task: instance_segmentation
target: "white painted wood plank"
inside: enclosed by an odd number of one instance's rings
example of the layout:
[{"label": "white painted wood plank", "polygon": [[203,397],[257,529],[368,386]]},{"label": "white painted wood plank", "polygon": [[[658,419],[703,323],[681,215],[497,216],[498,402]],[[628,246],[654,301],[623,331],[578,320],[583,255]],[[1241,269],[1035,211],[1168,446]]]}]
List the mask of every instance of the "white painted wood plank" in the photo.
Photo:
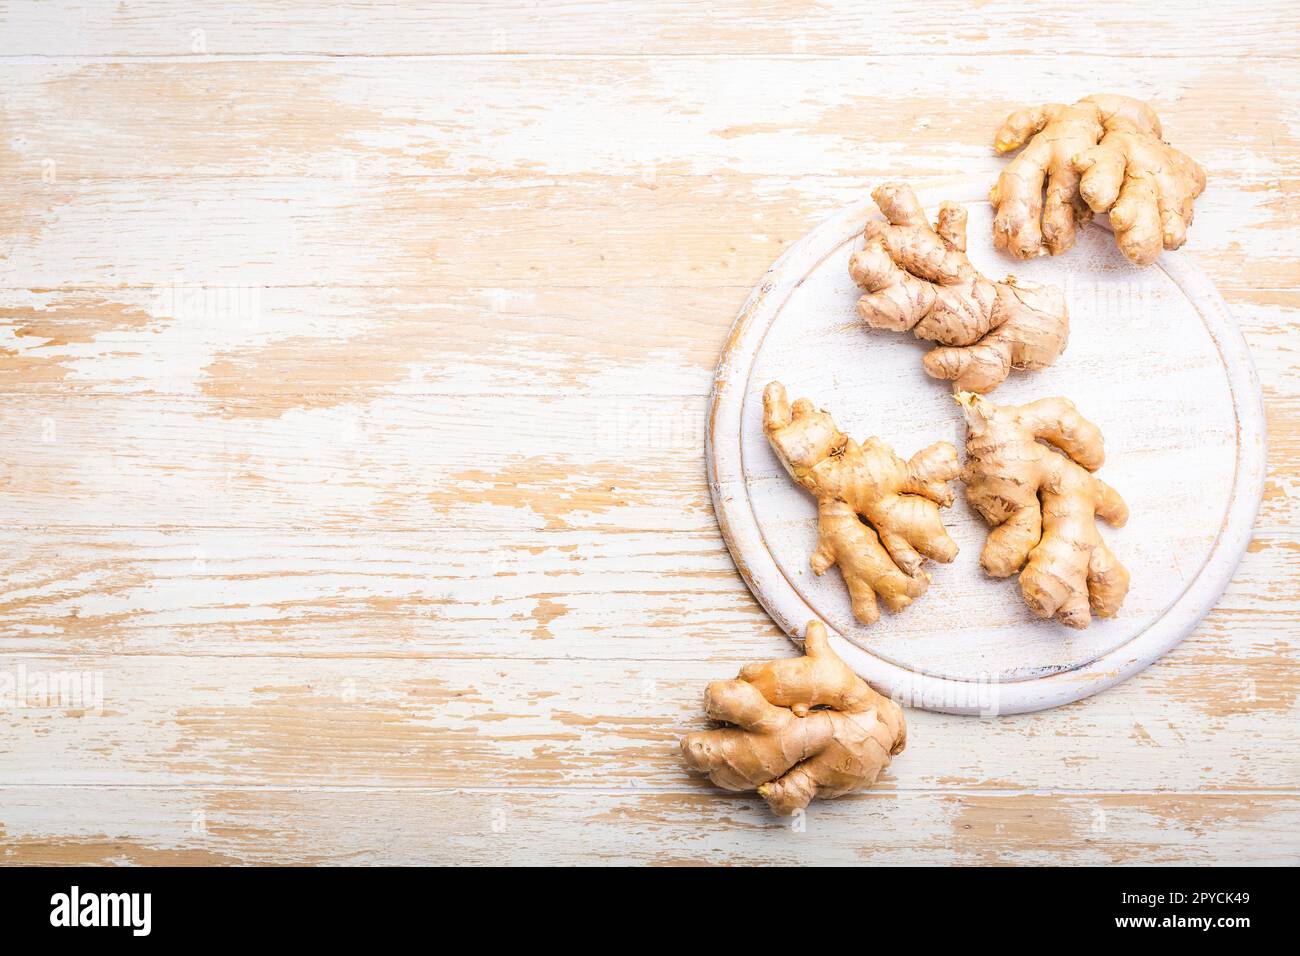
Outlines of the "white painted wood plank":
[{"label": "white painted wood plank", "polygon": [[[544,179],[564,176],[629,177],[618,199],[654,188],[659,178],[714,175],[774,177],[751,199],[778,198],[803,180],[871,174],[958,179],[1005,163],[992,149],[993,136],[1009,110],[1028,105],[1024,75],[1033,71],[1038,98],[1072,100],[1106,84],[1117,61],[1099,52],[1074,63],[1046,54],[975,57],[952,53],[924,57],[929,66],[884,58],[836,57],[806,61],[775,58],[527,59],[414,60],[379,58],[309,60],[92,63],[0,62],[0,103],[10,136],[0,143],[0,161],[16,173],[27,169],[39,187],[118,177],[155,191],[166,188],[164,177],[311,178],[330,198],[350,181],[382,180],[397,188],[405,177]],[[1183,63],[1148,59],[1124,61],[1125,91],[1155,105],[1169,138],[1207,167],[1253,181],[1295,169],[1296,75],[1289,62],[1258,59],[1244,72],[1232,60]],[[1283,194],[1254,197],[1261,208],[1278,208]],[[45,158],[60,162],[56,183],[41,166]],[[938,75],[950,84],[946,93],[934,91]]]},{"label": "white painted wood plank", "polygon": [[773,817],[756,798],[699,792],[455,790],[322,791],[309,789],[262,790],[25,788],[0,788],[0,862],[14,864],[152,864],[156,865],[303,864],[530,864],[748,864],[939,865],[982,864],[1293,864],[1299,850],[1300,798],[1294,794],[928,793],[890,794],[876,792],[815,804],[794,830],[790,821]]},{"label": "white painted wood plank", "polygon": [[[10,527],[205,527],[404,530],[448,527],[497,534],[518,530],[565,529],[622,533],[635,530],[710,532],[716,528],[698,452],[681,446],[679,436],[701,433],[703,399],[631,395],[603,414],[591,400],[558,398],[544,404],[529,396],[469,397],[457,400],[417,395],[321,408],[291,409],[273,418],[221,417],[219,403],[196,399],[10,397],[0,407],[0,423],[13,438],[0,472],[7,490],[0,507]],[[1265,521],[1292,519],[1297,505],[1293,474],[1280,462],[1266,491]],[[655,415],[680,423],[680,429],[663,435],[637,427],[640,416]]]},{"label": "white painted wood plank", "polygon": [[[379,395],[449,396],[514,394],[543,397],[570,392],[593,399],[594,416],[616,418],[618,399],[629,396],[706,396],[718,342],[744,291],[730,288],[551,289],[299,288],[215,288],[186,283],[152,289],[0,291],[0,392],[31,391],[63,396],[102,394],[206,396],[232,415],[273,417],[291,409],[363,403]],[[697,414],[684,434],[684,422],[630,417],[642,409],[627,409],[626,431],[662,432],[655,440],[698,450],[701,420]],[[637,315],[642,323],[635,337],[610,315]]]},{"label": "white painted wood plank", "polygon": [[[27,686],[26,707],[13,697],[0,733],[7,785],[41,785],[473,787],[520,786],[683,789],[697,785],[682,766],[676,743],[684,732],[706,726],[701,701],[707,682],[735,674],[735,663],[653,658],[656,642],[628,639],[630,659],[543,658],[528,623],[514,631],[515,649],[498,638],[496,659],[259,656],[242,652],[237,620],[227,626],[226,656],[89,653],[67,656],[0,654],[0,688]],[[1091,701],[1016,717],[974,718],[908,710],[909,746],[878,786],[887,790],[929,790],[951,786],[1003,789],[1175,790],[1300,789],[1293,744],[1300,703],[1294,683],[1278,670],[1294,670],[1297,650],[1283,639],[1252,645],[1232,635],[1176,650],[1167,660]],[[789,647],[765,642],[750,658],[788,656]],[[616,625],[585,640],[619,640]],[[554,633],[567,625],[557,619],[548,625]]]},{"label": "white painted wood plank", "polygon": [[89,0],[10,0],[0,8],[0,23],[6,25],[0,55],[115,56],[294,53],[339,55],[564,53],[569,54],[811,54],[856,52],[923,59],[954,51],[976,54],[1021,53],[1047,49],[1062,57],[1101,50],[1115,57],[1154,57],[1192,55],[1294,55],[1294,14],[1283,5],[1264,2],[1235,3],[1183,2],[1138,10],[1117,0],[1097,0],[1085,6],[1063,0],[1027,5],[1010,0],[972,4],[949,0],[927,3],[923,11],[905,0],[861,4],[845,0],[796,5],[762,0],[720,4],[693,0],[647,3],[630,0],[569,2],[558,11],[536,0],[440,3],[433,7],[390,0],[359,5],[275,0],[238,0],[206,8],[180,8],[164,0],[139,0],[111,6]]},{"label": "white painted wood plank", "polygon": [[[298,528],[363,526],[397,528],[473,527],[486,532],[522,528],[600,527],[612,531],[665,528],[702,530],[714,527],[699,463],[704,402],[703,398],[635,395],[602,406],[585,397],[471,396],[457,399],[421,395],[416,387],[413,394],[354,406],[326,401],[325,407],[289,409],[270,418],[222,415],[222,402],[201,398],[157,400],[130,396],[96,398],[14,397],[0,406],[0,421],[15,440],[3,466],[7,489],[2,512],[26,525],[159,527],[181,525]],[[679,432],[640,431],[637,421],[657,415],[681,424]],[[698,476],[684,488],[682,475]]]},{"label": "white painted wood plank", "polygon": [[[277,287],[230,291],[194,285],[97,291],[0,289],[0,394],[27,392],[64,396],[130,395],[209,396],[231,405],[231,411],[270,417],[300,406],[364,403],[374,397],[418,393],[429,396],[578,394],[593,398],[595,416],[615,414],[609,401],[631,395],[707,396],[720,346],[749,289],[725,284],[714,287],[470,289]],[[1238,290],[1226,296],[1272,402],[1279,407],[1300,399],[1300,384],[1290,372],[1300,346],[1300,293]],[[625,427],[659,443],[697,447],[700,423],[666,422],[628,410]],[[1114,361],[1136,369],[1142,358],[1119,348]],[[635,316],[635,330],[609,317]]]},{"label": "white painted wood plank", "polygon": [[[0,651],[18,654],[172,654],[419,658],[502,657],[718,661],[722,674],[750,659],[794,653],[742,583],[716,530],[596,533],[580,530],[523,531],[507,536],[443,527],[407,531],[343,530],[250,531],[227,527],[107,531],[45,528],[10,529],[0,537]],[[1191,640],[1198,642],[1197,666],[1209,666],[1212,647],[1227,668],[1236,650],[1249,659],[1275,654],[1293,636],[1294,622],[1283,610],[1300,597],[1300,552],[1286,530],[1258,535],[1229,590]]]},{"label": "white painted wood plank", "polygon": [[[1048,58],[945,59],[941,71],[966,86],[934,98],[932,75],[899,60],[738,61],[730,58],[621,62],[386,61],[0,66],[0,169],[13,169],[12,197],[0,213],[0,286],[168,286],[177,278],[211,285],[429,285],[489,287],[751,283],[790,241],[886,176],[921,181],[971,176],[992,181],[1001,165],[987,144],[1006,111],[1021,101],[1026,71],[1041,78],[1040,96],[1072,97],[1110,75],[1114,60],[1100,57],[1081,67]],[[1285,213],[1300,177],[1295,71],[1266,60],[1245,73],[1212,63],[1189,69],[1152,58],[1130,64],[1126,90],[1155,97],[1171,138],[1207,166],[1211,181],[1188,245],[1224,287],[1288,288],[1296,262]],[[1241,118],[1228,137],[1221,133],[1225,112]],[[870,85],[845,84],[846,72],[872,77]]]}]

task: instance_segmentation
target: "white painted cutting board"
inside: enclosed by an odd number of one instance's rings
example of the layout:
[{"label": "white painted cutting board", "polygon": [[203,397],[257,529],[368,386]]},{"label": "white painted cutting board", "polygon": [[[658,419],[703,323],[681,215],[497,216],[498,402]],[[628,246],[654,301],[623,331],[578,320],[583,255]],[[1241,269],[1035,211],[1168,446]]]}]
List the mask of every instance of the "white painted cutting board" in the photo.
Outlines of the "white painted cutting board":
[{"label": "white painted cutting board", "polygon": [[1008,273],[1065,288],[1071,319],[1069,347],[1052,369],[1014,373],[991,397],[1004,404],[1065,395],[1105,433],[1107,460],[1099,475],[1123,494],[1132,516],[1124,529],[1103,528],[1103,535],[1132,575],[1131,589],[1119,615],[1078,632],[1034,617],[1020,598],[1018,579],[990,579],[977,563],[988,528],[959,495],[943,519],[962,550],[951,565],[928,563],[933,584],[911,607],[866,627],[855,622],[838,569],[814,577],[807,562],[816,542],[816,503],[790,480],[767,444],[762,428],[762,390],[773,379],[831,412],[842,430],[859,440],[878,435],[904,457],[941,438],[964,450],[965,430],[949,384],[926,376],[920,359],[930,345],[908,335],[868,330],[854,312],[859,292],[846,273],[867,217],[880,215],[869,199],[832,218],[790,248],[765,276],[737,318],[717,369],[709,421],[707,455],[714,506],[733,558],[755,595],[788,635],[801,636],[807,620],[820,617],[831,629],[834,646],[863,677],[909,705],[957,713],[1014,713],[1049,708],[1096,693],[1144,668],[1183,638],[1220,596],[1249,541],[1264,475],[1264,425],[1260,390],[1244,341],[1214,286],[1188,259],[1171,252],[1147,270],[1134,267],[1117,251],[1105,223],[1087,227],[1070,253],[1020,263],[993,250],[984,182],[921,193],[931,216],[943,198],[963,202],[969,210],[968,252],[977,268],[998,279]]}]

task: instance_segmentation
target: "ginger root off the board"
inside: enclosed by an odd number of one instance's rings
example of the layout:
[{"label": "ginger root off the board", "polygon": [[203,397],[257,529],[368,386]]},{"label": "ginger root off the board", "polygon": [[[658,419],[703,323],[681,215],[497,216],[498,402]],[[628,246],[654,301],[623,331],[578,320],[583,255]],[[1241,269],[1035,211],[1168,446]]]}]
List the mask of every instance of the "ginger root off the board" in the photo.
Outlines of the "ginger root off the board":
[{"label": "ginger root off the board", "polygon": [[[1117,528],[1127,522],[1128,510],[1118,493],[1092,474],[1105,460],[1101,430],[1084,418],[1066,398],[1048,398],[1020,406],[998,406],[973,393],[957,393],[967,421],[966,463],[961,473],[968,501],[993,527],[981,556],[981,564],[991,576],[1006,577],[1019,573],[1023,599],[1039,618],[1055,617],[1070,627],[1085,628],[1094,614],[1106,618],[1116,614],[1128,590],[1130,576],[1101,538],[1095,519],[1098,515]],[[1063,456],[1040,442],[1039,438],[1062,450]]]},{"label": "ginger root off the board", "polygon": [[1098,93],[1069,106],[1053,103],[1015,111],[996,134],[995,147],[1001,154],[1025,147],[1005,168],[989,196],[995,211],[993,236],[996,247],[1021,258],[1065,252],[1075,243],[1076,225],[1089,221],[1094,213],[1108,212],[1118,247],[1134,263],[1145,266],[1154,262],[1162,250],[1182,247],[1193,218],[1193,202],[1205,190],[1205,173],[1195,161],[1163,141],[1160,120],[1147,103],[1125,96]]},{"label": "ginger root off the board", "polygon": [[832,798],[873,785],[879,773],[906,745],[906,725],[901,707],[872,690],[830,648],[824,626],[814,619],[807,625],[804,657],[746,665],[735,680],[710,682],[704,699],[707,716],[734,726],[690,733],[680,741],[684,760],[691,769],[707,774],[715,785],[731,791],[757,790],[774,812],[787,816],[805,807],[815,798]]},{"label": "ginger root off the board", "polygon": [[1065,348],[1068,335],[1068,315],[1063,294],[1056,287],[1017,282],[1013,277],[994,283],[976,271],[966,254],[966,211],[954,203],[941,204],[935,226],[929,225],[913,191],[905,185],[888,184],[877,188],[871,195],[888,221],[870,220],[865,228],[865,248],[851,255],[848,269],[854,282],[864,290],[856,309],[870,328],[912,332],[919,338],[941,344],[924,356],[924,369],[933,377],[952,380],[958,389],[989,392],[1005,379],[1012,368],[1039,369],[1052,364]]},{"label": "ginger root off the board", "polygon": [[773,381],[764,391],[764,428],[770,444],[792,478],[818,500],[819,541],[810,563],[817,576],[838,563],[850,594],[853,612],[860,624],[871,624],[879,618],[877,596],[892,610],[900,610],[925,591],[931,578],[921,569],[925,557],[949,563],[959,550],[941,522],[938,508],[952,503],[952,493],[947,483],[961,471],[955,447],[946,442],[936,442],[905,461],[874,436],[860,445],[838,430],[831,416],[802,398],[790,406],[783,384]]}]

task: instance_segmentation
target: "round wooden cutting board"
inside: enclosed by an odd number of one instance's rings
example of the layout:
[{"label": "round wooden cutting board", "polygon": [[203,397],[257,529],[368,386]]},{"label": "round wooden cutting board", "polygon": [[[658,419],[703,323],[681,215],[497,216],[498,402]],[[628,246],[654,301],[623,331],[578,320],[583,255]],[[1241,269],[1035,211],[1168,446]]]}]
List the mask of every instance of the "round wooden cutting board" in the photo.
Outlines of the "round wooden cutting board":
[{"label": "round wooden cutting board", "polygon": [[1107,461],[1098,474],[1125,497],[1132,516],[1123,530],[1102,526],[1102,534],[1132,575],[1131,588],[1119,615],[1079,631],[1035,618],[1021,600],[1017,579],[990,579],[978,564],[987,529],[961,495],[942,516],[961,551],[951,565],[928,563],[931,587],[908,608],[866,627],[855,622],[838,568],[816,577],[808,565],[816,540],[816,502],[786,476],[762,430],[762,392],[768,381],[783,381],[792,400],[805,396],[832,414],[840,428],[858,441],[877,435],[904,457],[941,438],[964,449],[965,427],[948,383],[926,377],[920,359],[930,345],[905,334],[871,331],[856,316],[857,290],[846,271],[868,217],[880,215],[870,199],[838,214],[792,246],[762,279],[735,322],[716,371],[706,448],[714,507],[734,561],[757,598],[787,633],[798,638],[812,617],[828,624],[836,650],[869,682],[907,705],[956,713],[1015,713],[1049,708],[1094,694],[1140,671],[1182,639],[1219,598],[1248,543],[1263,484],[1265,457],[1261,392],[1244,340],[1211,282],[1186,256],[1166,252],[1155,266],[1141,270],[1122,258],[1104,221],[1085,228],[1070,253],[1020,263],[992,249],[986,183],[926,191],[920,198],[932,217],[941,199],[961,201],[969,210],[968,252],[976,267],[995,280],[1013,271],[1021,279],[1057,284],[1066,291],[1071,321],[1069,346],[1053,368],[1034,373],[1016,371],[991,397],[1004,404],[1057,395],[1069,397],[1105,434]]}]

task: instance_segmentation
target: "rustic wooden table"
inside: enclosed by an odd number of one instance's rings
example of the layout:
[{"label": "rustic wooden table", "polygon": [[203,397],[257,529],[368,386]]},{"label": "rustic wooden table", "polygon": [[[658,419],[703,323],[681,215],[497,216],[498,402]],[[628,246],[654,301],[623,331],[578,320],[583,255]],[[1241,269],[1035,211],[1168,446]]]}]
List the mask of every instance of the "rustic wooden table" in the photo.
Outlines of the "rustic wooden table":
[{"label": "rustic wooden table", "polygon": [[[7,442],[0,458],[0,861],[153,863],[1296,862],[1300,855],[1299,722],[1300,468],[1300,10],[1293,4],[982,3],[565,3],[342,4],[237,0],[186,13],[178,2],[0,1],[0,419]],[[1174,142],[1203,162],[1211,178],[1187,250],[1218,282],[1254,350],[1269,413],[1270,477],[1251,550],[1215,612],[1171,655],[1113,691],[1051,712],[992,720],[911,712],[910,746],[872,793],[816,806],[793,830],[750,797],[717,793],[678,766],[677,735],[699,724],[704,682],[792,650],[738,578],[714,522],[704,475],[701,434],[713,363],[744,295],[785,246],[886,176],[931,185],[997,172],[990,135],[1013,105],[1103,90],[1132,93],[1155,103]]]}]

